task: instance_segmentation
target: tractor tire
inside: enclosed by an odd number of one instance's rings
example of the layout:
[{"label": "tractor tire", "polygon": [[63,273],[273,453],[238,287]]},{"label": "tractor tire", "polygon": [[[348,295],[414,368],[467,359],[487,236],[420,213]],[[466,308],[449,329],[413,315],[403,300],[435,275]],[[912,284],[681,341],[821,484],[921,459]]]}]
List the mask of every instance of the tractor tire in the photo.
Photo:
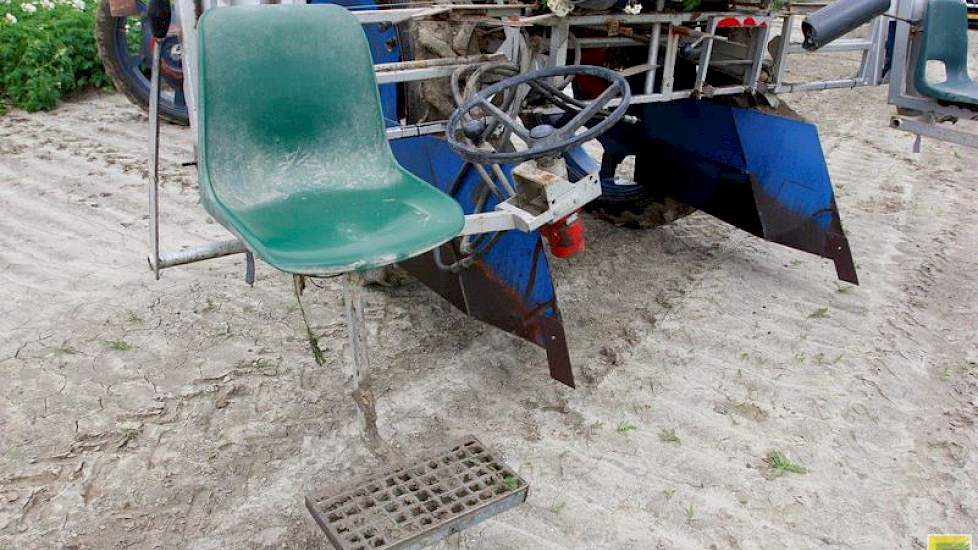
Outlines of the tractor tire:
[{"label": "tractor tire", "polygon": [[[95,25],[95,42],[104,69],[111,79],[116,90],[122,93],[134,104],[147,111],[149,102],[149,77],[143,72],[126,63],[126,59],[130,56],[130,52],[121,50],[120,46],[125,43],[125,35],[120,36],[120,33],[125,33],[126,17],[115,17],[111,14],[108,0],[102,0],[96,12]],[[186,105],[179,105],[161,98],[159,111],[161,118],[169,122],[180,125],[189,125],[189,119]]]}]

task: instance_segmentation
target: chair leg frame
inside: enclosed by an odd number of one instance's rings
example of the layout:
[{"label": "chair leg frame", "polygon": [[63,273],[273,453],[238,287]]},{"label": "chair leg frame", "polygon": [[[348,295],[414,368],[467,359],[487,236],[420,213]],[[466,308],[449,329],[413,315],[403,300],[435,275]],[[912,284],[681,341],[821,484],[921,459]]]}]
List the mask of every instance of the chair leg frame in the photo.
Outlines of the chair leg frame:
[{"label": "chair leg frame", "polygon": [[[369,372],[369,357],[363,308],[362,290],[355,272],[351,272],[346,275],[346,305],[346,318],[351,348],[352,364],[352,393],[355,398],[361,393],[361,385]],[[357,419],[361,428],[365,430],[368,427],[363,408],[357,398]]]}]

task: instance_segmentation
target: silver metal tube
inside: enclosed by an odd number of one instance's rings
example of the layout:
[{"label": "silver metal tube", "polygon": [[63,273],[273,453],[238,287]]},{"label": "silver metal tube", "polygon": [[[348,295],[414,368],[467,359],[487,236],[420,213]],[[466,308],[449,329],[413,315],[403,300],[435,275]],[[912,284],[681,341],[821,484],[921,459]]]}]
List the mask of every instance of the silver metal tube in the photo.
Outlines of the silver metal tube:
[{"label": "silver metal tube", "polygon": [[455,57],[430,59],[410,61],[386,63],[374,65],[374,70],[379,73],[394,71],[429,68],[434,67],[452,65],[466,65],[476,63],[481,63],[495,61],[503,61],[507,59],[506,55],[501,53],[492,53]]},{"label": "silver metal tube", "polygon": [[227,256],[247,252],[247,249],[243,243],[236,239],[223,241],[211,242],[172,252],[168,252],[161,254],[158,265],[160,269],[187,264],[203,260]]},{"label": "silver metal tube", "polygon": [[667,27],[668,35],[667,44],[663,66],[663,79],[661,92],[667,99],[672,97],[674,88],[675,68],[677,58],[679,42],[679,36],[673,31],[672,24]]},{"label": "silver metal tube", "polygon": [[661,23],[655,23],[652,29],[652,35],[648,48],[647,64],[651,69],[646,76],[644,88],[644,94],[653,94],[656,77],[656,66],[658,63],[658,58],[661,36]]},{"label": "silver metal tube", "polygon": [[705,40],[698,63],[696,80],[693,88],[696,93],[702,93],[708,73],[713,50],[714,40],[712,39],[716,34],[719,21],[718,16],[710,19],[707,25],[707,34],[710,36]]},{"label": "silver metal tube", "polygon": [[159,223],[158,188],[159,140],[159,113],[161,45],[157,39],[153,41],[149,109],[149,136],[150,140],[148,182],[148,198],[150,215],[149,228],[149,250],[150,254],[149,263],[157,281],[160,277]]}]

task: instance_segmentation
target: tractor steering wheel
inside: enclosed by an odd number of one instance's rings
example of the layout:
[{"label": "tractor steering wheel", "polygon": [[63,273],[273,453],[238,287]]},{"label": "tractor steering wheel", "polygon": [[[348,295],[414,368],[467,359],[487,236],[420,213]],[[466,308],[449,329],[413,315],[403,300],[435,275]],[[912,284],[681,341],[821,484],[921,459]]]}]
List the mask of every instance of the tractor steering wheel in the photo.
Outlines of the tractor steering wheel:
[{"label": "tractor steering wheel", "polygon": [[[629,85],[623,76],[607,68],[588,65],[570,65],[531,71],[508,78],[481,90],[453,112],[447,124],[446,139],[452,149],[468,161],[485,164],[516,163],[547,156],[556,156],[573,147],[593,139],[607,131],[623,118],[630,104],[631,96]],[[528,129],[518,117],[511,116],[492,103],[494,96],[521,85],[528,85],[536,94],[530,97],[542,97],[557,110],[553,111],[557,119],[567,121],[558,127],[543,123]],[[590,101],[576,99],[559,90],[550,83],[553,77],[582,76],[595,77],[607,82],[608,86],[598,97]],[[498,151],[480,147],[499,125],[514,133],[527,144],[527,149],[515,151]],[[579,129],[596,117],[604,119],[579,134]],[[616,98],[618,103],[610,113],[603,107]]]}]

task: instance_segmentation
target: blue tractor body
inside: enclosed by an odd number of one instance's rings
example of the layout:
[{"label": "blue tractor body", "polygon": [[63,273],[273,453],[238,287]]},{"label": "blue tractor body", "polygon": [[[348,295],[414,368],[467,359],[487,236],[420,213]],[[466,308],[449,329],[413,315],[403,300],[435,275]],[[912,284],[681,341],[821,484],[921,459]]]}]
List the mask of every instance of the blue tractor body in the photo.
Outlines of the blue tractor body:
[{"label": "blue tractor body", "polygon": [[[808,123],[706,100],[684,100],[634,106],[640,124],[622,124],[600,138],[606,149],[636,156],[635,183],[650,189],[658,197],[676,199],[767,240],[834,260],[839,278],[856,284],[856,273],[840,221],[827,168],[815,126]],[[452,243],[441,246],[438,259],[430,252],[400,265],[463,312],[545,348],[553,378],[572,387],[574,383],[561,318],[544,244],[539,232],[513,231],[500,234],[488,252],[469,268],[455,272],[443,269],[457,252]],[[474,213],[481,198],[478,174],[440,139],[429,135],[392,140],[392,150],[402,166],[457,199],[466,214]],[[364,28],[376,64],[399,61],[405,49],[394,25],[365,24]],[[380,85],[383,111],[389,126],[398,125],[400,84]],[[570,175],[597,172],[601,164],[579,148],[565,154]],[[355,10],[374,7],[372,1],[342,0],[331,1]],[[492,210],[496,199],[489,195],[481,210]],[[513,167],[502,167],[507,176]]]}]

